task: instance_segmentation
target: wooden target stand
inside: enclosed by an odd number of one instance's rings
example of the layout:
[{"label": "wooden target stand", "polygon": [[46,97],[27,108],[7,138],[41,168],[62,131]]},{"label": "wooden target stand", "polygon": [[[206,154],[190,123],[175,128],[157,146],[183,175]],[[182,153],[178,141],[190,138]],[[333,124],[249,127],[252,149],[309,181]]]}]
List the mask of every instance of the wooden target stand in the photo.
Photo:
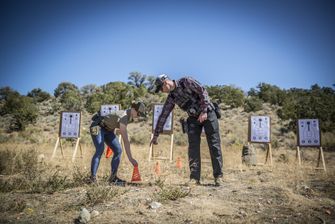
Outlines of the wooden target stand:
[{"label": "wooden target stand", "polygon": [[[174,142],[173,125],[173,111],[172,111],[166,122],[170,123],[169,128],[163,128],[163,132],[161,134],[170,136],[170,148],[169,157],[155,157],[154,154],[154,146],[152,143],[149,148],[149,152],[148,161],[151,161],[152,159],[161,160],[169,160],[171,163],[173,160],[173,146]],[[158,118],[162,111],[163,104],[154,104],[153,107],[153,113],[152,130],[151,139],[153,138],[154,134],[154,130],[156,126],[155,120],[157,123]]]},{"label": "wooden target stand", "polygon": [[[297,137],[296,160],[297,162],[298,160],[298,165],[301,166],[301,158],[300,147],[312,147],[319,148],[318,159],[316,169],[321,169],[327,172],[324,156],[323,149],[321,145],[321,131],[319,128],[319,123],[318,119],[299,119],[297,123],[297,133],[298,133]],[[309,127],[310,124],[312,126],[315,121],[316,126],[315,130]],[[320,168],[320,160],[322,163],[322,168]],[[310,136],[314,136],[313,140]],[[307,132],[313,132],[312,134]]]},{"label": "wooden target stand", "polygon": [[248,146],[249,146],[253,143],[262,144],[266,145],[267,150],[264,164],[262,163],[258,163],[255,165],[266,165],[269,161],[269,165],[272,166],[273,164],[272,150],[271,141],[271,118],[268,116],[251,116],[249,117],[248,128]]},{"label": "wooden target stand", "polygon": [[[170,135],[169,133],[170,139],[170,150],[169,157],[155,157],[154,155],[153,144],[150,146],[149,151],[149,155],[148,160],[151,161],[152,159],[163,160],[169,160],[171,163],[173,160],[173,147],[174,139],[174,135],[172,132]],[[154,135],[152,132],[151,136],[151,140],[152,139]]]},{"label": "wooden target stand", "polygon": [[63,111],[60,115],[60,120],[59,133],[51,158],[51,160],[55,157],[58,146],[59,145],[60,145],[61,153],[64,160],[64,155],[63,148],[62,139],[76,139],[76,142],[74,150],[72,157],[72,162],[76,161],[75,160],[77,151],[79,146],[80,150],[81,158],[83,158],[82,148],[80,142],[80,132],[81,116],[81,112],[74,112]]}]

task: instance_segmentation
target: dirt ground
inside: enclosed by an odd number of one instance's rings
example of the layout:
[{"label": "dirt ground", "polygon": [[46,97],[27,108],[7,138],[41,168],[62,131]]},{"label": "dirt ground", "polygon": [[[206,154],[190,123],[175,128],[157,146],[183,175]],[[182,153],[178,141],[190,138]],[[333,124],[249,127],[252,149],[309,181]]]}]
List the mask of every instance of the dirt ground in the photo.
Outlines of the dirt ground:
[{"label": "dirt ground", "polygon": [[[81,208],[86,208],[91,214],[98,213],[95,217],[91,217],[89,223],[335,223],[335,152],[325,152],[327,172],[315,169],[317,161],[318,149],[305,149],[302,155],[303,163],[301,167],[297,166],[294,150],[273,150],[273,166],[261,165],[264,161],[265,151],[258,149],[257,154],[260,165],[249,167],[241,164],[241,151],[239,147],[223,149],[224,161],[224,183],[218,187],[214,186],[213,182],[211,163],[206,159],[202,162],[202,177],[200,186],[188,185],[189,173],[187,162],[187,147],[175,147],[174,162],[164,161],[148,161],[148,147],[140,146],[134,146],[133,151],[134,157],[138,160],[142,181],[136,184],[129,183],[124,187],[107,185],[107,179],[109,172],[111,159],[102,158],[99,169],[99,180],[98,185],[83,184],[79,186],[68,188],[50,193],[33,193],[22,190],[15,190],[8,192],[1,191],[0,223],[78,223],[78,218]],[[71,177],[76,166],[84,174],[89,174],[90,162],[93,151],[92,146],[83,146],[83,158],[77,158],[75,162],[71,163],[71,157],[73,150],[70,145],[64,150],[65,158],[57,151],[55,160],[49,160],[54,146],[47,145],[43,146],[35,146],[39,154],[39,158],[48,170],[59,170],[62,175]],[[132,168],[124,154],[120,167],[120,176],[130,182],[132,174]],[[101,192],[109,192],[107,198],[88,199],[89,195],[101,194]],[[25,146],[18,146],[2,145],[1,150],[12,148],[18,149]],[[182,162],[182,168],[178,169],[175,162],[179,156]],[[204,147],[202,158],[208,158],[208,150]],[[160,172],[159,176],[155,171],[156,163],[159,162]],[[153,208],[153,202],[158,202],[158,208]],[[2,179],[9,178],[1,174]]]}]

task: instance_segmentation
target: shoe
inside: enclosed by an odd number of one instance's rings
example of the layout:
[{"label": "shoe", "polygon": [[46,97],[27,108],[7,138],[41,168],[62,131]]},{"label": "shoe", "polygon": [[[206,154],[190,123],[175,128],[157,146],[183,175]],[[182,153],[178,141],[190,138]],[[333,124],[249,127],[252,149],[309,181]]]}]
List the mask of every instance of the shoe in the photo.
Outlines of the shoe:
[{"label": "shoe", "polygon": [[110,185],[123,186],[125,186],[126,183],[127,182],[121,179],[116,176],[111,176],[111,178],[109,180]]},{"label": "shoe", "polygon": [[87,184],[97,184],[97,181],[96,176],[90,176],[87,180]]},{"label": "shoe", "polygon": [[190,186],[197,186],[201,185],[200,182],[200,180],[195,179],[191,178],[193,179],[190,179],[187,185]]},{"label": "shoe", "polygon": [[215,186],[219,186],[223,185],[223,177],[216,177],[215,179],[214,177],[214,182]]}]

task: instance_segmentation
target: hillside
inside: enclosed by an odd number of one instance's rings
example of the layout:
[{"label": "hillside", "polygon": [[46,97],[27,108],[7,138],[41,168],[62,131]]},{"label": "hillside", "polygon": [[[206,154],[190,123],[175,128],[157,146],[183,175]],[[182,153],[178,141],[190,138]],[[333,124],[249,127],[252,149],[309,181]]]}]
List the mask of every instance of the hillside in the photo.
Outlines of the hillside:
[{"label": "hillside", "polygon": [[[102,158],[98,173],[99,185],[87,185],[86,181],[90,168],[90,161],[94,151],[88,132],[91,114],[83,112],[81,141],[83,152],[83,159],[78,152],[75,162],[71,162],[74,145],[72,141],[63,141],[65,158],[62,158],[59,148],[55,160],[50,159],[58,134],[59,114],[47,112],[49,104],[43,103],[39,106],[40,114],[36,124],[27,126],[26,131],[9,133],[5,132],[6,124],[6,117],[2,117],[2,126],[0,150],[1,157],[0,196],[2,202],[0,219],[0,223],[77,223],[81,208],[86,208],[91,215],[89,223],[301,223],[335,223],[335,152],[330,149],[325,151],[327,172],[315,169],[318,149],[310,148],[303,150],[302,157],[303,163],[300,168],[295,161],[295,134],[286,130],[283,122],[276,115],[276,107],[264,104],[262,109],[256,115],[270,115],[272,120],[273,166],[263,165],[265,158],[264,146],[255,144],[259,166],[249,167],[241,164],[241,146],[247,142],[248,118],[253,113],[246,113],[240,108],[222,110],[220,124],[224,163],[224,185],[219,187],[214,187],[211,167],[206,139],[202,138],[202,176],[200,186],[188,185],[189,170],[187,164],[187,143],[185,134],[181,133],[180,124],[176,122],[174,132],[175,136],[174,159],[172,163],[165,161],[148,161],[148,153],[152,118],[144,122],[136,122],[129,125],[129,134],[132,144],[132,151],[139,164],[142,181],[137,184],[129,184],[125,187],[108,186],[107,181],[110,170],[110,159]],[[124,153],[121,162],[119,176],[131,182],[132,168]],[[163,135],[159,139],[159,145],[154,148],[156,155],[167,156],[169,148],[169,136]],[[175,111],[176,121],[185,114],[178,109]],[[175,167],[177,157],[181,158],[182,168]],[[154,172],[159,162],[160,172]]]}]

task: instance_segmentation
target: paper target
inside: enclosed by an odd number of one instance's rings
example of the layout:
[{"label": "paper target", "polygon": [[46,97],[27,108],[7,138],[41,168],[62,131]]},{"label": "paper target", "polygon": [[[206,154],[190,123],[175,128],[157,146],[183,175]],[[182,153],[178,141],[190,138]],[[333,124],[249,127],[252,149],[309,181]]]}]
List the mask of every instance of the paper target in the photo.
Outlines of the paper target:
[{"label": "paper target", "polygon": [[80,134],[80,127],[81,113],[79,112],[61,112],[61,118],[60,133],[60,137],[63,138],[79,138]]},{"label": "paper target", "polygon": [[113,111],[117,111],[120,110],[120,105],[118,104],[112,104],[108,105],[101,105],[101,107],[100,112],[101,116],[105,116],[109,114]]},{"label": "paper target", "polygon": [[251,142],[268,143],[270,142],[270,117],[268,116],[251,116],[249,121],[250,127],[249,139]]},{"label": "paper target", "polygon": [[[159,117],[162,112],[163,106],[163,104],[155,104],[153,108],[153,124],[152,131],[154,131],[156,127],[157,123]],[[173,112],[171,112],[168,117],[163,128],[163,133],[165,134],[172,133],[173,131]]]},{"label": "paper target", "polygon": [[319,146],[321,145],[320,136],[319,122],[318,119],[299,119],[298,122],[298,133],[299,131],[298,137],[299,135],[298,141],[298,145],[301,146]]}]

